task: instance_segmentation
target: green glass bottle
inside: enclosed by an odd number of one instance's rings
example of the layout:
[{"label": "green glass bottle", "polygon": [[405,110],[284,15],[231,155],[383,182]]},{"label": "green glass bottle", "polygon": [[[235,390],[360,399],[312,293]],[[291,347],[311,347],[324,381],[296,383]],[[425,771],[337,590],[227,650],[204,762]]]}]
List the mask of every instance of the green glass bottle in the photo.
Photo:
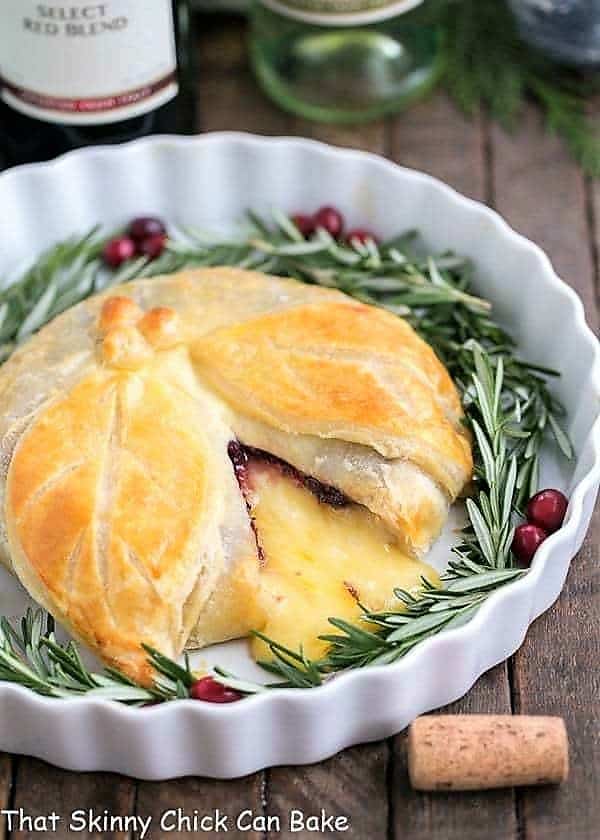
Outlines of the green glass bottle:
[{"label": "green glass bottle", "polygon": [[254,71],[264,91],[284,109],[307,118],[327,122],[364,122],[401,109],[429,90],[436,81],[441,68],[438,34],[422,5],[422,0],[286,0],[253,0],[251,15],[251,60]]}]

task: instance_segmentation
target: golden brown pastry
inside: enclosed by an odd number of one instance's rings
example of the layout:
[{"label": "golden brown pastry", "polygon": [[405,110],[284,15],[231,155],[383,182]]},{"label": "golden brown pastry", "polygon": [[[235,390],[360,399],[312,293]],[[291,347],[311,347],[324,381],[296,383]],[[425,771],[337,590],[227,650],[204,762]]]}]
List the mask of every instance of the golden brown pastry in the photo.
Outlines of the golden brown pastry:
[{"label": "golden brown pastry", "polygon": [[88,300],[61,315],[16,352],[0,371],[0,557],[13,569],[34,598],[107,661],[143,682],[151,679],[141,641],[174,656],[187,644],[201,645],[243,635],[264,625],[269,604],[261,594],[261,567],[270,559],[259,552],[252,525],[228,449],[234,439],[272,454],[370,511],[369,533],[382,527],[408,558],[421,556],[440,532],[449,506],[470,478],[473,463],[456,389],[434,353],[403,320],[333,291],[242,270],[218,268],[135,282]]}]

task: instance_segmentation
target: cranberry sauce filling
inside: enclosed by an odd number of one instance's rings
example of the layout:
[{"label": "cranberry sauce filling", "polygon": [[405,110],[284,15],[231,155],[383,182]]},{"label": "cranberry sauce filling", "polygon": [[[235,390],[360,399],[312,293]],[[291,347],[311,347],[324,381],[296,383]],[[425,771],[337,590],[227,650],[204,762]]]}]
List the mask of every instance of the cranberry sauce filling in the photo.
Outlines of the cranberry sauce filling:
[{"label": "cranberry sauce filling", "polygon": [[251,460],[268,463],[276,468],[285,475],[303,486],[308,490],[321,502],[337,508],[343,507],[351,503],[350,499],[344,494],[333,486],[324,484],[317,479],[298,470],[283,460],[263,450],[247,446],[236,440],[232,440],[228,445],[228,454],[233,465],[236,476],[242,492],[246,495],[249,490],[248,481],[248,465]]},{"label": "cranberry sauce filling", "polygon": [[259,564],[264,565],[265,559],[265,555],[256,526],[255,519],[252,512],[248,496],[249,495],[248,476],[248,456],[243,445],[236,440],[231,440],[228,445],[228,454],[233,466],[236,478],[244,499],[255,541],[257,549]]}]

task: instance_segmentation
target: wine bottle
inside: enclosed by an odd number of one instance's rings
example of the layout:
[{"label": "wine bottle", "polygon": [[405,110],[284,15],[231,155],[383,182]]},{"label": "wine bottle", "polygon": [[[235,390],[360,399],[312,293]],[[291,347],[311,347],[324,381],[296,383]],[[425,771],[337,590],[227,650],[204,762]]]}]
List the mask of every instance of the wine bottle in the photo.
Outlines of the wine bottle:
[{"label": "wine bottle", "polygon": [[99,143],[116,143],[155,133],[186,133],[194,130],[194,109],[188,0],[47,0],[41,3],[34,0],[3,0],[0,4],[0,158],[8,165],[51,158],[68,150]]}]

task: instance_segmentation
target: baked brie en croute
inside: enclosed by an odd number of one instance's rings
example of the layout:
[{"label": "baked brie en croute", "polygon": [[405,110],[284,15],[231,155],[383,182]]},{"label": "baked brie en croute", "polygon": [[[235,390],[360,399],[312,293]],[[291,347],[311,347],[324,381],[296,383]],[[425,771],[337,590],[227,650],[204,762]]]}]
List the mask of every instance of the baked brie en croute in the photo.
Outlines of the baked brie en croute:
[{"label": "baked brie en croute", "polygon": [[[141,642],[176,657],[185,646],[198,647],[262,630],[283,643],[319,656],[329,615],[358,619],[359,603],[378,610],[392,603],[394,587],[410,588],[437,575],[421,560],[443,526],[449,507],[471,477],[472,457],[456,389],[435,354],[402,319],[333,291],[237,269],[214,268],[134,282],[88,300],[62,314],[21,347],[0,370],[0,556],[36,600],[106,661],[142,683],[153,679]],[[255,654],[269,654],[255,641]]]}]

